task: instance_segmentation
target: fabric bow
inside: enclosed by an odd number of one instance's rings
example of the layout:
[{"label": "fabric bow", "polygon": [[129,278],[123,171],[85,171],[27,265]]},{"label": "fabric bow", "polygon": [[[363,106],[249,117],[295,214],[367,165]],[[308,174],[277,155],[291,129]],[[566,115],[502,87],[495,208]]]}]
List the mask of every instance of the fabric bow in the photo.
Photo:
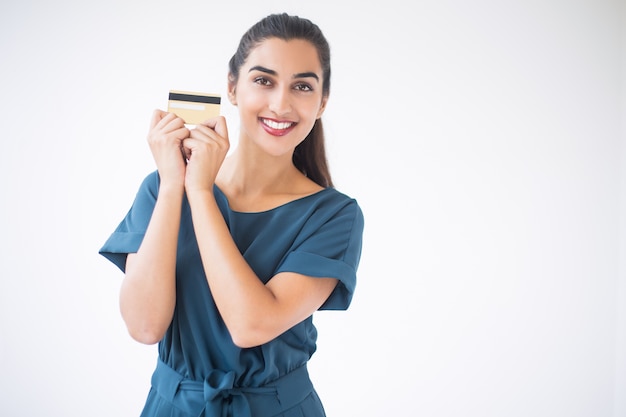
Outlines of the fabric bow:
[{"label": "fabric bow", "polygon": [[250,407],[246,397],[240,388],[234,387],[235,377],[235,371],[225,372],[218,370],[212,370],[207,376],[204,383],[205,416],[210,417],[220,416],[225,417],[235,416],[240,417],[251,417]]}]

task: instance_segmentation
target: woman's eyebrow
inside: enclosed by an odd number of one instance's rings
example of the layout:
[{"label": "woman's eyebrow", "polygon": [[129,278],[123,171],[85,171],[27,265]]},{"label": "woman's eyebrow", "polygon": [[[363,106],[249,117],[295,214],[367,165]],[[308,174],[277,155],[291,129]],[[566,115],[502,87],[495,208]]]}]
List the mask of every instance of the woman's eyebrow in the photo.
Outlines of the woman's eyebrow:
[{"label": "woman's eyebrow", "polygon": [[298,73],[293,75],[293,78],[309,78],[307,77],[313,78],[317,81],[319,81],[319,78],[317,74],[313,72],[306,72],[302,73]]},{"label": "woman's eyebrow", "polygon": [[255,70],[266,73],[272,75],[277,75],[277,72],[273,70],[260,66],[257,65],[250,68],[249,72],[255,71]]},{"label": "woman's eyebrow", "polygon": [[[292,78],[296,79],[297,78],[313,78],[317,81],[319,81],[319,76],[314,72],[304,72],[302,73],[298,73],[294,74]],[[254,70],[266,73],[270,75],[276,76],[277,72],[273,70],[260,66],[257,65],[250,68],[249,72],[256,71]]]}]

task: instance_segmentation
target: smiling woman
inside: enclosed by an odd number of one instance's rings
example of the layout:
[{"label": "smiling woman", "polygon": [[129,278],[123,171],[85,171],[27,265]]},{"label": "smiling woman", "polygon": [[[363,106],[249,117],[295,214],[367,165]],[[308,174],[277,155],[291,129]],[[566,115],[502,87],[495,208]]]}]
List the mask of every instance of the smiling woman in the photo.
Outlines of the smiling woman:
[{"label": "smiling woman", "polygon": [[293,154],[293,149],[298,146],[324,112],[328,96],[323,90],[322,69],[315,46],[308,41],[299,39],[286,40],[274,38],[266,40],[251,51],[246,61],[237,73],[232,72],[229,81],[229,100],[235,105],[239,106],[241,118],[242,131],[240,140],[246,143],[250,142],[264,149],[264,153],[278,157],[286,153]]},{"label": "smiling woman", "polygon": [[[228,64],[243,33],[263,16],[281,9],[310,18],[322,28],[332,47],[332,90],[323,114],[308,137],[294,151],[294,167],[318,184],[328,184],[326,176],[316,176],[312,141],[323,123],[333,183],[338,190],[357,198],[367,220],[356,289],[347,312],[316,312],[313,319],[319,333],[315,355],[306,365],[328,416],[528,417],[626,417],[626,119],[623,105],[626,94],[626,2],[613,0],[548,1],[455,0],[410,2],[395,0],[357,9],[352,1],[322,0],[137,2],[45,1],[26,0],[0,3],[0,87],[2,223],[0,298],[0,416],[138,416],[145,403],[158,348],[167,364],[196,381],[215,381],[206,369],[235,369],[238,388],[289,360],[279,346],[311,348],[311,327],[297,326],[258,348],[233,348],[229,331],[223,331],[212,288],[200,273],[194,229],[189,228],[189,205],[181,217],[176,307],[159,347],[134,342],[119,314],[118,295],[124,274],[96,252],[124,216],[142,179],[156,166],[145,141],[151,109],[167,105],[168,90],[216,92],[221,96],[221,113],[228,122],[230,151],[250,156],[241,167],[246,180],[273,167],[239,148],[239,110],[228,101]],[[276,201],[244,198],[254,187],[235,193],[220,181],[212,192],[251,268],[266,279],[273,272],[266,247],[274,247],[312,205],[336,192],[327,186],[312,194],[277,194]],[[136,252],[140,236],[143,254],[129,255],[127,286],[151,239],[144,226],[150,215],[152,232],[170,192],[171,172],[159,157],[159,174],[164,174],[157,194],[157,175],[150,178],[120,235],[129,239],[128,246],[107,247],[125,264],[123,251]],[[281,262],[284,270],[300,257],[322,262],[304,243]],[[348,282],[346,278],[324,308],[335,307]],[[147,323],[143,340],[156,341],[160,333]],[[257,63],[283,76],[281,61]],[[262,44],[255,28],[245,53]],[[252,365],[267,358],[264,369],[253,376]],[[277,229],[261,236],[260,226],[272,222]],[[186,378],[178,396],[191,395]],[[242,55],[232,70],[240,70],[248,55]],[[330,79],[322,69],[323,90]],[[266,119],[293,120],[262,113]],[[281,140],[262,131],[266,141]],[[296,73],[318,70],[298,67]]]},{"label": "smiling woman", "polygon": [[282,14],[268,16],[247,31],[229,65],[228,98],[238,108],[241,122],[238,148],[226,158],[230,146],[225,117],[214,117],[189,130],[181,117],[158,110],[154,111],[148,141],[158,169],[146,177],[128,214],[101,249],[101,253],[125,272],[120,297],[122,315],[131,336],[143,344],[159,343],[159,358],[142,416],[222,415],[235,416],[325,416],[324,409],[309,378],[306,365],[316,348],[317,331],[311,317],[319,309],[347,309],[352,299],[361,252],[364,221],[358,202],[333,188],[326,160],[321,119],[329,96],[330,56],[328,45],[319,28],[307,19]]}]

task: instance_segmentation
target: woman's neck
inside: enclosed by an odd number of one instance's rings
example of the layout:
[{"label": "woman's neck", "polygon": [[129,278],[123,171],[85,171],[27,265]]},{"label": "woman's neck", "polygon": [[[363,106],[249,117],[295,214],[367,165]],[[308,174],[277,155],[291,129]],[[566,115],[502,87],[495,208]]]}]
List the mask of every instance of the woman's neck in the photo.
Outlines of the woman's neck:
[{"label": "woman's neck", "polygon": [[227,157],[223,164],[217,179],[218,186],[227,188],[232,192],[243,195],[276,194],[289,193],[303,176],[292,163],[291,155],[285,155],[277,157],[265,154],[259,155],[244,151],[238,147],[232,154]]}]

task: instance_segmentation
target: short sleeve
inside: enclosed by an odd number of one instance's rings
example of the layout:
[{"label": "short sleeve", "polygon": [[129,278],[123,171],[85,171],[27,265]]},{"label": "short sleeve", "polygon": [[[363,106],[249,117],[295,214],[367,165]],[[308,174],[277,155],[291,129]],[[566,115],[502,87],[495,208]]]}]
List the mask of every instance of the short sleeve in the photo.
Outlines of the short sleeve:
[{"label": "short sleeve", "polygon": [[125,264],[128,253],[134,253],[138,250],[146,231],[155,206],[159,183],[159,178],[156,171],[147,176],[142,183],[137,193],[134,201],[130,209],[124,218],[99,251],[99,253],[110,261],[123,271],[125,270]]},{"label": "short sleeve", "polygon": [[356,285],[356,274],[361,254],[364,223],[363,213],[355,200],[350,199],[320,224],[314,224],[315,230],[310,232],[304,240],[287,255],[277,272],[295,272],[314,277],[326,277],[339,279],[339,283],[333,292],[320,308],[322,310],[344,310],[349,307]]}]

